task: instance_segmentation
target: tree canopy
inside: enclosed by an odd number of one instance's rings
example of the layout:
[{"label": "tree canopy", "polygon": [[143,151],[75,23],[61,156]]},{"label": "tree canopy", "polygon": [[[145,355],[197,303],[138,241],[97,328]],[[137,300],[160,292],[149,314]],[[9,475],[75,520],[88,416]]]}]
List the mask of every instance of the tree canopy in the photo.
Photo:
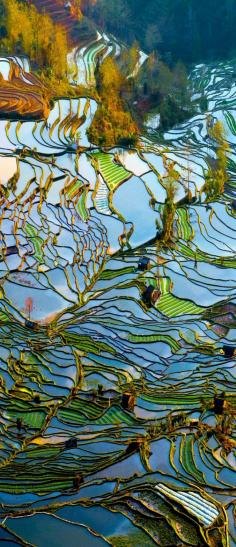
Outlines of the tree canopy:
[{"label": "tree canopy", "polygon": [[39,69],[45,69],[59,80],[65,77],[67,69],[67,53],[68,49],[66,32],[61,26],[54,24],[51,18],[45,13],[39,13],[36,8],[32,5],[14,0],[1,1],[0,8],[0,13],[2,12],[1,22],[5,31],[1,33],[0,39],[2,48],[10,52],[23,53],[27,54],[37,65]]},{"label": "tree canopy", "polygon": [[92,124],[88,130],[88,134],[91,141],[96,144],[109,147],[117,144],[130,145],[136,142],[138,135],[138,128],[132,117],[131,113],[127,109],[124,101],[122,97],[123,88],[125,84],[124,79],[115,61],[112,57],[108,57],[97,67],[96,76],[97,88],[101,101],[94,117]]},{"label": "tree canopy", "polygon": [[235,51],[236,0],[145,0],[97,0],[96,4],[92,11],[94,18],[105,28],[131,43],[136,39],[146,51],[159,50],[165,59],[173,63],[180,59],[186,62],[196,62],[200,60],[210,60],[234,55]]}]

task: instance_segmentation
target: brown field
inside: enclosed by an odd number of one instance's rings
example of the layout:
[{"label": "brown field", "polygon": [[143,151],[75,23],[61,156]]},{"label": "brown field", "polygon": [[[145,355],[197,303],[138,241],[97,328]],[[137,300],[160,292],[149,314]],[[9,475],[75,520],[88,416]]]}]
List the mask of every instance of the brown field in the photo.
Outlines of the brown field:
[{"label": "brown field", "polygon": [[35,5],[39,12],[44,12],[48,14],[52,19],[56,23],[62,25],[67,31],[69,37],[70,37],[73,42],[72,38],[75,30],[77,19],[71,14],[69,9],[65,7],[66,1],[60,0],[31,0],[31,3]]},{"label": "brown field", "polygon": [[[48,14],[52,19],[55,23],[59,24],[65,28],[67,32],[68,39],[71,45],[76,45],[86,43],[88,39],[96,38],[96,33],[91,31],[91,28],[88,36],[85,36],[78,32],[78,20],[76,16],[71,13],[70,9],[65,7],[67,3],[67,0],[30,0],[32,4],[36,7],[38,11],[42,13],[44,12]],[[82,10],[83,8],[83,1],[82,3]]]},{"label": "brown field", "polygon": [[6,117],[15,119],[24,118],[38,119],[49,116],[49,107],[46,88],[37,77],[32,74],[24,72],[16,63],[12,62],[9,77],[9,81],[4,80],[0,75],[0,118]]}]

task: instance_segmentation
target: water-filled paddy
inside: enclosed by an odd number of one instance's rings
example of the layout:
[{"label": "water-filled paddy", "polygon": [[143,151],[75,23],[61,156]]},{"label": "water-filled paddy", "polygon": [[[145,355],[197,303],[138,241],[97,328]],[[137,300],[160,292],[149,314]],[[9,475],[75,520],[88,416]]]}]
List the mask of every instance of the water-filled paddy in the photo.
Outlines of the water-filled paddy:
[{"label": "water-filled paddy", "polygon": [[[224,195],[209,208],[200,192],[209,155],[215,155],[206,133],[206,116],[202,114],[161,136],[153,130],[143,137],[140,150],[97,151],[91,149],[86,133],[96,109],[96,102],[83,98],[56,101],[47,122],[1,122],[1,157],[5,195],[1,202],[0,325],[0,359],[1,373],[0,396],[1,421],[0,472],[1,534],[21,544],[25,541],[37,546],[54,544],[87,545],[119,544],[120,538],[126,537],[127,545],[208,545],[211,531],[200,526],[197,516],[192,517],[186,508],[180,511],[176,499],[161,496],[154,487],[160,483],[177,492],[201,494],[203,504],[209,501],[220,515],[214,545],[235,545],[232,511],[228,501],[234,490],[235,442],[232,417],[235,406],[235,358],[219,354],[223,344],[233,345],[235,341],[235,215],[230,204],[235,191],[235,164],[230,163],[230,179]],[[209,99],[208,109],[220,120],[224,114],[232,161],[235,153],[234,116],[236,89],[231,77],[232,66],[206,67],[204,89]],[[186,167],[191,169],[190,186],[196,203],[190,205],[178,204],[175,219],[175,246],[163,249],[154,239],[162,226],[162,213],[166,194],[162,178],[165,173],[163,153],[177,162],[180,176],[177,201],[186,194]],[[118,54],[120,45],[101,35],[96,42],[74,53],[79,75],[89,83],[94,79],[94,61],[99,52]],[[226,391],[229,418],[227,440],[221,437],[221,418],[214,413],[214,394]],[[159,288],[161,295],[155,306],[149,308],[142,302],[142,293],[149,284]],[[192,75],[196,93],[202,88],[202,66],[195,68]],[[137,262],[144,255],[151,258],[150,270],[141,272]],[[75,139],[86,148],[78,157],[75,148]],[[74,118],[84,117],[77,133],[74,129]],[[130,408],[126,406],[121,396],[130,393]],[[1,60],[0,69],[6,72],[7,60]]]}]

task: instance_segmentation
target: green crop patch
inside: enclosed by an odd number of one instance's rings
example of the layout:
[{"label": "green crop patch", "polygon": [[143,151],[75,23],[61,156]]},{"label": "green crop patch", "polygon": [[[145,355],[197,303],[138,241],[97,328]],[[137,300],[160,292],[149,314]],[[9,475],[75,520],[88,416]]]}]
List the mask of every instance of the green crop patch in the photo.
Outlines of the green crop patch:
[{"label": "green crop patch", "polygon": [[97,153],[93,153],[91,157],[96,160],[95,167],[97,166],[97,169],[101,174],[110,191],[114,191],[119,185],[129,179],[133,175],[126,170],[123,166],[115,162],[111,154],[106,154],[99,152]]}]

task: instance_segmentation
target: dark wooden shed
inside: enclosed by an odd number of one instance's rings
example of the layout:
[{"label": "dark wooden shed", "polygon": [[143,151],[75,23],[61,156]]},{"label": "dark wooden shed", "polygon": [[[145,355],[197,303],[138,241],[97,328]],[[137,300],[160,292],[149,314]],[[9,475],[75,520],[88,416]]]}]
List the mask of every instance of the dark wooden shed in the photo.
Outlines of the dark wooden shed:
[{"label": "dark wooden shed", "polygon": [[161,291],[159,289],[155,289],[152,285],[149,285],[145,290],[142,296],[142,299],[145,304],[150,307],[154,305],[157,302],[161,295]]},{"label": "dark wooden shed", "polygon": [[149,258],[145,256],[144,256],[140,258],[138,264],[138,268],[139,270],[144,271],[148,270],[150,268],[151,262]]}]

